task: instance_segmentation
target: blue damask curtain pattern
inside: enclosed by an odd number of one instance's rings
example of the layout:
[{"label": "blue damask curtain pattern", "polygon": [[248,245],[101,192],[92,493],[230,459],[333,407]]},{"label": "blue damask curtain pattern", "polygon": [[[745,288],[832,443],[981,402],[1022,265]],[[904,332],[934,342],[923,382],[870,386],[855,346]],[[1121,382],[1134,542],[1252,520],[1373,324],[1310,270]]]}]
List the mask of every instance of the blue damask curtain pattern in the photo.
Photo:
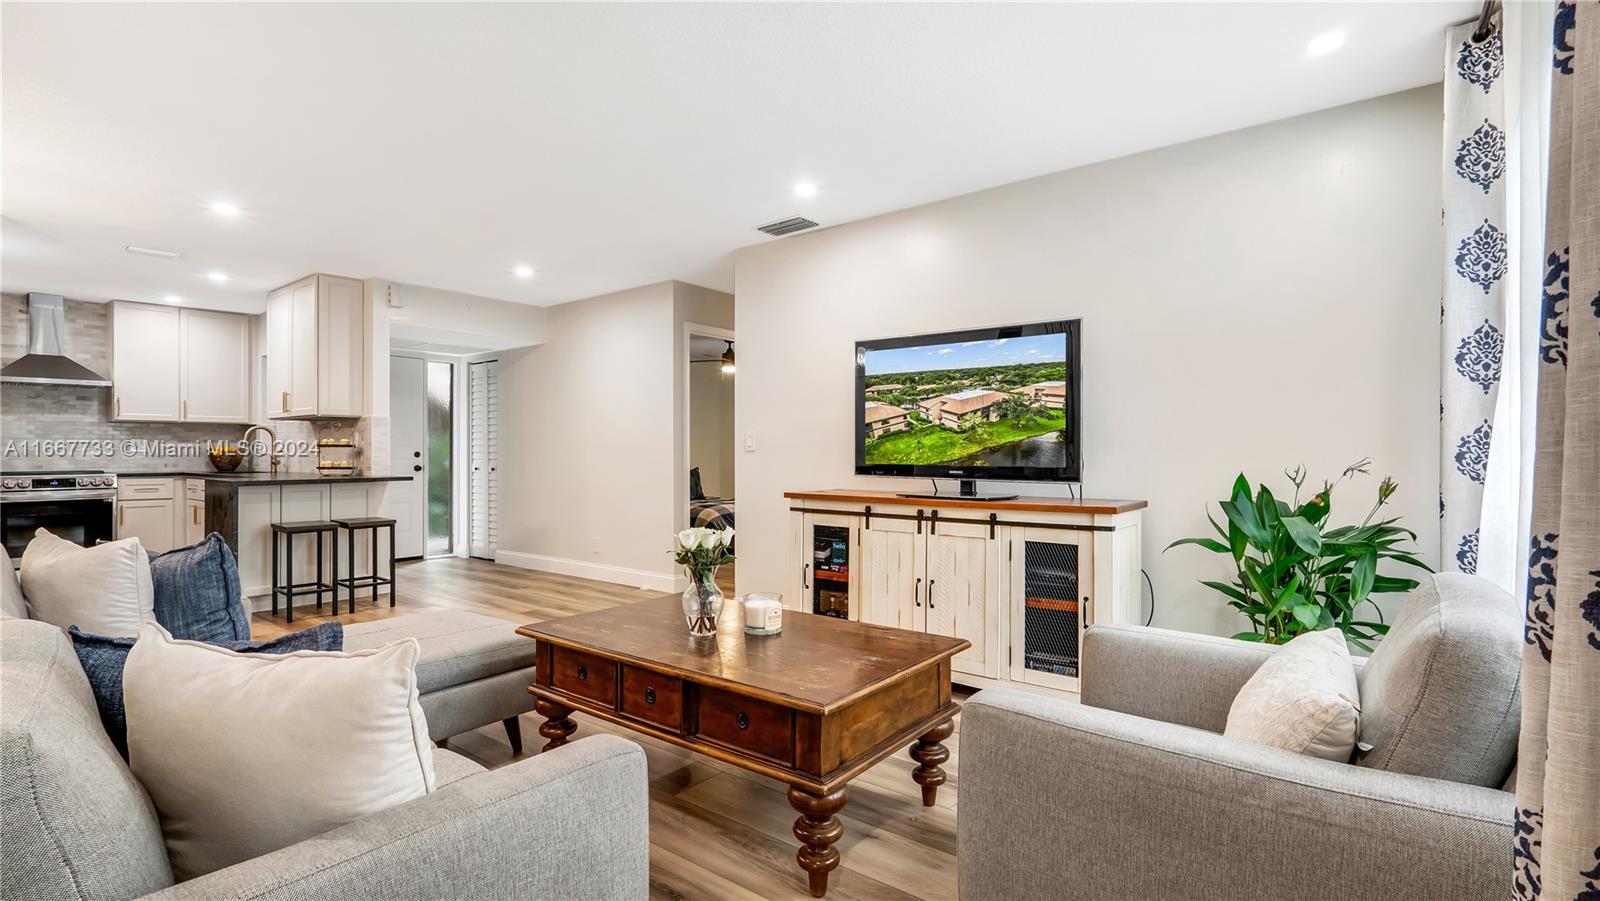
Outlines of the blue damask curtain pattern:
[{"label": "blue damask curtain pattern", "polygon": [[1538,413],[1523,666],[1523,705],[1515,820],[1514,879],[1515,897],[1587,901],[1600,898],[1600,0],[1565,0],[1557,5],[1553,34],[1549,164],[1542,323],[1538,341]]},{"label": "blue damask curtain pattern", "polygon": [[1441,396],[1440,559],[1444,569],[1473,573],[1477,570],[1481,518],[1504,349],[1504,316],[1509,268],[1504,58],[1501,32],[1496,30],[1482,40],[1474,40],[1475,22],[1447,30],[1444,93],[1444,152],[1443,221],[1447,254],[1441,308],[1442,365]]}]

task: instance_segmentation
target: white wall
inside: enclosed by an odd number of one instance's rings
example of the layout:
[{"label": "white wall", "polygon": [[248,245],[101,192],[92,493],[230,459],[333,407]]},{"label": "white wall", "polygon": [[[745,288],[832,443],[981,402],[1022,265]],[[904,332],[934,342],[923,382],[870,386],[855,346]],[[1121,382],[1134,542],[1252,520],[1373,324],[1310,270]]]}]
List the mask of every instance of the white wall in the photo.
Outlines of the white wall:
[{"label": "white wall", "polygon": [[[370,280],[378,307],[387,311],[390,332],[396,339],[440,345],[429,349],[450,353],[465,353],[530,346],[542,342],[546,336],[547,308],[521,304],[441,289]],[[398,288],[402,306],[398,308],[387,307],[386,291],[392,283]]]},{"label": "white wall", "polygon": [[[748,247],[735,254],[739,365],[738,430],[756,443],[738,459],[739,592],[780,589],[789,582],[786,490],[837,487],[911,489],[914,482],[853,477],[853,342],[858,339],[1082,316],[1085,484],[1089,496],[1147,498],[1144,559],[1158,595],[1155,625],[1227,634],[1245,627],[1197,578],[1224,576],[1226,567],[1198,548],[1161,549],[1176,538],[1206,533],[1202,509],[1223,495],[1239,470],[1279,486],[1283,469],[1303,461],[1318,480],[1369,454],[1376,460],[1373,476],[1335,495],[1335,519],[1361,517],[1384,473],[1400,481],[1393,511],[1420,534],[1421,557],[1436,563],[1440,248],[1440,90],[1432,86],[980,192],[856,223]],[[1025,485],[1024,493],[1063,493]]]},{"label": "white wall", "polygon": [[678,522],[674,472],[678,451],[673,283],[667,282],[547,308],[546,341],[542,345],[499,353],[503,426],[501,437],[502,483],[499,559],[508,563],[666,589],[673,587],[674,566],[669,553]]}]

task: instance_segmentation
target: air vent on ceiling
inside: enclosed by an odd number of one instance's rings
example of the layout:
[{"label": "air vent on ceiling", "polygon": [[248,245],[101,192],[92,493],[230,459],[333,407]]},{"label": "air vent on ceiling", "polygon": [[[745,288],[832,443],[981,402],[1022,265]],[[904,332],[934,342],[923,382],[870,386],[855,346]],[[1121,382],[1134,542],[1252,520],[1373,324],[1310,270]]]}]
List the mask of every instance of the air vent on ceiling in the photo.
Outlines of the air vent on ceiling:
[{"label": "air vent on ceiling", "polygon": [[757,227],[759,231],[774,236],[783,236],[808,229],[817,227],[819,223],[802,217],[791,217]]}]

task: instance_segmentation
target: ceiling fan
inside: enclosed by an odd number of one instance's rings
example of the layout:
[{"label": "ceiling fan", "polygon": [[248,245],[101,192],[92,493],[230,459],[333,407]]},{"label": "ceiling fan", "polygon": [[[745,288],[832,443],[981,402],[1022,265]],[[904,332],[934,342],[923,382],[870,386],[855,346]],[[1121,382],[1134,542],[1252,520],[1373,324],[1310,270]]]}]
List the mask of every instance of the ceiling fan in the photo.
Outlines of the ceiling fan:
[{"label": "ceiling fan", "polygon": [[735,354],[732,340],[724,339],[727,346],[720,358],[712,358],[696,360],[691,360],[691,363],[720,363],[722,374],[734,374],[736,370],[735,361]]}]

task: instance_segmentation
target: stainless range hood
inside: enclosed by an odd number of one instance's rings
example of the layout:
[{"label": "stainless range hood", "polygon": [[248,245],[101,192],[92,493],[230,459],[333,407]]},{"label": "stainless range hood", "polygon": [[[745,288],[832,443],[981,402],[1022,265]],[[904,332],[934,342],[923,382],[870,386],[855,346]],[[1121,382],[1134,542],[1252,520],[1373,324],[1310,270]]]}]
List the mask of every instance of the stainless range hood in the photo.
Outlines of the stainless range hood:
[{"label": "stainless range hood", "polygon": [[65,314],[63,297],[31,292],[28,296],[30,340],[28,353],[0,369],[0,382],[83,386],[88,387],[110,387],[112,382],[64,355]]}]

